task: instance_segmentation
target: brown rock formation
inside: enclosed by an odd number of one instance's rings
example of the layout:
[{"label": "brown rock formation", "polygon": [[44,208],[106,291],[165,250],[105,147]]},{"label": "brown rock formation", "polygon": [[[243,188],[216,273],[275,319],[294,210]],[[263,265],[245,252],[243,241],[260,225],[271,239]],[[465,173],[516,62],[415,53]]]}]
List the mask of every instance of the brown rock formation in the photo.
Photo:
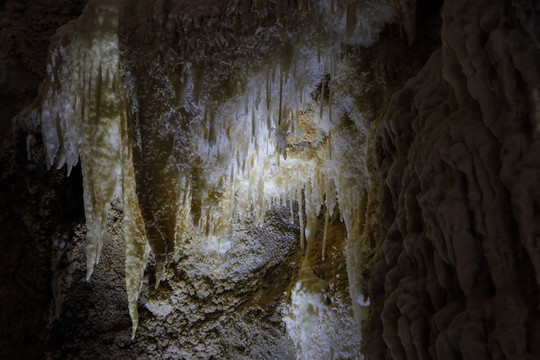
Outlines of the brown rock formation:
[{"label": "brown rock formation", "polygon": [[[57,28],[83,13],[83,1],[7,1],[0,6],[0,124],[7,129],[12,118],[36,98],[34,110],[50,120],[48,130],[31,126],[1,133],[0,176],[0,359],[271,359],[352,358],[385,359],[540,359],[540,202],[540,8],[533,1],[349,1],[235,1],[190,3],[185,1],[123,2],[92,0],[84,16],[57,35],[47,61],[47,43]],[[99,82],[79,86],[96,98],[80,106],[84,111],[108,101],[107,109],[93,118],[94,126],[119,114],[122,143],[95,147],[87,122],[82,143],[59,127],[78,129],[60,99],[77,99],[77,85],[64,87],[74,73],[92,75],[89,64],[99,68]],[[266,162],[261,175],[248,155],[257,132],[275,138],[276,156]],[[85,213],[89,227],[103,231],[101,259],[88,282]],[[53,160],[49,146],[69,167],[83,151],[83,175],[78,164],[67,178],[64,170],[45,170]],[[126,222],[140,211],[145,234],[134,244]],[[90,181],[91,173],[107,162],[123,167],[118,183],[109,181],[114,168]],[[137,335],[132,339],[127,293],[139,315]],[[88,219],[103,183],[102,220]],[[101,59],[73,60],[88,44]],[[125,280],[132,258],[130,247],[138,252],[135,274]],[[146,270],[143,242],[147,238],[153,252]],[[137,191],[123,197],[111,193],[135,184]],[[254,116],[237,127],[227,116]],[[289,88],[309,88],[300,102]],[[133,183],[126,182],[126,164],[133,167]],[[42,130],[59,137],[57,145],[50,137],[40,140]],[[245,101],[245,115],[234,109],[239,100]],[[99,35],[112,39],[109,47],[98,43]],[[241,179],[249,183],[249,197],[242,192]],[[304,81],[288,75],[296,73],[314,77]],[[264,86],[254,98],[253,84]],[[242,178],[251,165],[255,175]],[[98,87],[109,82],[115,91]]]}]

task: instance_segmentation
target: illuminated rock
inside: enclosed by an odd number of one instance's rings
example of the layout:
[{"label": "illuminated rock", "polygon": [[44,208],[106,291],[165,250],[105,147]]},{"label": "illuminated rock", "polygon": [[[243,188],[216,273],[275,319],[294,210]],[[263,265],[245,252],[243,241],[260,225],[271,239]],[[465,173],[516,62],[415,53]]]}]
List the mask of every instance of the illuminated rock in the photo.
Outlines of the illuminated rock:
[{"label": "illuminated rock", "polygon": [[[242,301],[265,302],[273,290],[258,290],[260,278],[247,276],[262,269],[286,267],[287,252],[275,250],[296,243],[302,258],[294,258],[299,274],[289,280],[287,300],[279,312],[295,345],[297,358],[360,357],[360,341],[368,358],[523,358],[536,353],[540,260],[537,241],[538,100],[539,96],[538,43],[534,11],[525,2],[479,1],[447,1],[442,8],[442,45],[435,41],[424,54],[411,55],[438,25],[423,24],[427,3],[416,9],[416,1],[374,2],[352,1],[229,1],[120,2],[91,0],[82,17],[62,28],[54,38],[45,80],[35,103],[19,116],[19,122],[42,130],[49,166],[72,168],[81,158],[85,204],[88,278],[98,263],[113,203],[122,211],[122,228],[126,243],[125,280],[134,337],[137,326],[137,303],[141,288],[145,288],[139,306],[164,323],[174,318],[187,327],[182,336],[200,357],[223,356],[223,350],[200,345],[208,340],[192,334],[198,329],[205,335],[217,332],[230,349],[239,344],[227,327]],[[287,353],[279,335],[242,323],[240,333],[250,340],[270,334],[266,344],[280,355]],[[183,347],[171,342],[166,356],[190,357]],[[149,260],[155,271],[151,290],[145,284],[144,271]],[[385,23],[394,21],[401,25],[386,28],[384,41],[371,48]],[[406,48],[393,48],[401,28]],[[249,295],[221,296],[238,288]],[[278,227],[267,225],[278,218]],[[271,232],[259,238],[257,231]],[[412,58],[419,63],[402,64]]]},{"label": "illuminated rock", "polygon": [[[362,117],[353,102],[360,88],[340,83],[354,71],[343,51],[343,47],[369,44],[375,39],[378,29],[392,17],[390,9],[386,4],[357,6],[343,3],[313,3],[303,12],[280,3],[273,9],[256,2],[246,9],[243,3],[220,6],[204,2],[196,6],[181,2],[167,12],[157,4],[94,0],[89,3],[82,16],[59,30],[54,39],[46,79],[35,102],[20,118],[42,129],[49,164],[59,168],[67,164],[68,174],[80,157],[83,171],[86,224],[88,279],[99,260],[105,223],[113,198],[121,199],[124,215],[123,227],[126,238],[126,284],[134,331],[137,325],[137,300],[150,246],[156,261],[156,288],[162,279],[170,257],[187,236],[204,239],[210,252],[216,240],[218,250],[230,241],[232,219],[238,216],[242,221],[253,216],[261,226],[267,210],[277,202],[299,203],[300,247],[311,249],[317,230],[317,219],[323,206],[328,217],[338,211],[348,230],[349,250],[359,253],[362,246],[358,232],[364,220],[360,210],[366,185],[365,146],[361,143],[366,137]],[[361,282],[354,269],[360,266],[356,254],[346,258],[351,263],[349,276],[352,282]],[[352,298],[362,297],[359,283],[351,286]],[[358,332],[364,316],[357,313]]]}]

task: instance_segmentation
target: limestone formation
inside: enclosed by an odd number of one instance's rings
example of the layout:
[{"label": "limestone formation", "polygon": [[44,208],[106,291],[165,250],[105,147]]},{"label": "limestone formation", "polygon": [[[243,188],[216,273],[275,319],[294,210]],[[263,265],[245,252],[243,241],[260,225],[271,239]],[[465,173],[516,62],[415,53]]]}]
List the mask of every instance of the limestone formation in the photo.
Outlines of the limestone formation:
[{"label": "limestone formation", "polygon": [[[525,359],[539,357],[540,194],[536,189],[540,176],[540,9],[533,1],[463,0],[430,2],[397,0],[263,0],[185,1],[89,0],[85,6],[44,0],[34,5],[12,0],[1,6],[0,39],[6,44],[2,59],[2,125],[13,117],[13,130],[3,137],[0,198],[11,208],[0,217],[0,250],[6,254],[1,319],[17,331],[1,333],[5,358],[92,359]],[[28,42],[51,38],[47,57],[43,44],[33,54]],[[21,313],[5,311],[26,296]],[[32,329],[36,340],[24,340],[22,329]],[[33,306],[40,310],[41,318],[25,315]],[[36,259],[35,270],[24,269],[27,259]],[[34,278],[41,283],[34,292],[28,289]]]}]

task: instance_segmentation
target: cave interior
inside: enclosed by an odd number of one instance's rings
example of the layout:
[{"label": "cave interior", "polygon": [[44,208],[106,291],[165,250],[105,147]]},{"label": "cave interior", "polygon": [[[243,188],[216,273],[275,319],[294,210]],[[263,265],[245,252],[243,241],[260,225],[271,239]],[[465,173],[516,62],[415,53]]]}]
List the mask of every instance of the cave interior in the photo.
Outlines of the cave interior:
[{"label": "cave interior", "polygon": [[74,0],[7,0],[0,4],[0,179],[0,264],[0,359],[540,359],[540,2],[533,0],[199,0]]}]

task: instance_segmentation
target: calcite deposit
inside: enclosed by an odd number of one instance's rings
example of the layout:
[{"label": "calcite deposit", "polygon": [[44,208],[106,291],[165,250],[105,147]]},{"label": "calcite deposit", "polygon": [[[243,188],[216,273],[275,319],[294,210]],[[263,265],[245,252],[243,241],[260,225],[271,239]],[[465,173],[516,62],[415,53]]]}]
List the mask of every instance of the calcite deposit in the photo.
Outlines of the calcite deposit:
[{"label": "calcite deposit", "polygon": [[[234,247],[232,223],[236,217],[242,222],[252,217],[262,226],[267,210],[279,204],[288,204],[294,222],[293,204],[298,203],[298,222],[300,226],[300,247],[309,251],[317,239],[317,220],[323,206],[327,219],[337,210],[347,229],[346,259],[352,298],[362,298],[359,253],[362,247],[359,231],[363,219],[361,209],[366,181],[364,116],[354,104],[354,99],[362,90],[361,84],[349,84],[344,79],[357,73],[344,48],[372,44],[380,27],[391,18],[391,7],[387,3],[369,4],[317,2],[291,5],[279,2],[270,7],[266,2],[203,3],[195,5],[182,2],[172,4],[95,0],[89,2],[80,18],[60,28],[53,38],[46,76],[37,99],[18,116],[17,123],[28,128],[40,126],[49,166],[67,166],[68,174],[81,158],[86,220],[86,242],[87,280],[99,262],[112,202],[120,198],[126,244],[126,285],[134,337],[138,322],[137,303],[150,247],[156,264],[155,287],[158,288],[170,261],[186,242],[199,242],[211,258]],[[367,308],[354,300],[353,305],[358,335]],[[328,223],[326,219],[321,256],[325,256]],[[306,273],[310,272],[311,264],[306,260],[301,264]]]},{"label": "calcite deposit", "polygon": [[[302,0],[142,1],[89,0],[83,9],[43,0],[40,24],[49,32],[24,27],[36,22],[34,5],[11,0],[1,7],[1,40],[11,45],[18,34],[51,39],[47,59],[22,47],[23,56],[9,48],[2,57],[1,83],[8,85],[2,93],[3,123],[12,115],[14,128],[3,143],[2,187],[22,191],[13,174],[21,172],[30,194],[17,199],[7,190],[0,194],[25,221],[14,222],[15,215],[0,216],[1,233],[19,233],[37,247],[17,247],[14,236],[1,237],[1,250],[9,260],[2,294],[28,294],[10,274],[22,271],[42,283],[31,298],[45,316],[39,320],[1,310],[6,323],[42,327],[27,358],[83,359],[526,359],[539,357],[540,220],[538,182],[540,178],[540,8],[531,1]],[[20,88],[36,89],[41,80],[38,94],[18,92],[14,74],[24,73],[16,58],[22,57],[36,74]],[[1,342],[9,359],[20,358],[22,335],[11,335]],[[16,267],[27,256],[40,259],[34,272]],[[47,166],[54,181],[43,183]],[[18,100],[8,109],[10,96]],[[23,160],[38,170],[21,165]]]},{"label": "calcite deposit", "polygon": [[[530,23],[539,17],[532,5],[489,1],[452,1],[444,3],[442,11],[441,49],[435,51],[421,71],[394,94],[385,114],[375,150],[381,185],[378,196],[384,205],[379,221],[383,228],[371,261],[370,295],[373,304],[371,317],[365,327],[373,336],[371,343],[365,344],[369,358],[411,359],[415,358],[522,359],[538,356],[539,327],[538,286],[539,247],[538,238],[539,221],[537,184],[540,166],[538,147],[538,120],[539,54],[537,44],[537,30],[531,31]],[[525,12],[529,15],[526,20],[519,17]]]}]

